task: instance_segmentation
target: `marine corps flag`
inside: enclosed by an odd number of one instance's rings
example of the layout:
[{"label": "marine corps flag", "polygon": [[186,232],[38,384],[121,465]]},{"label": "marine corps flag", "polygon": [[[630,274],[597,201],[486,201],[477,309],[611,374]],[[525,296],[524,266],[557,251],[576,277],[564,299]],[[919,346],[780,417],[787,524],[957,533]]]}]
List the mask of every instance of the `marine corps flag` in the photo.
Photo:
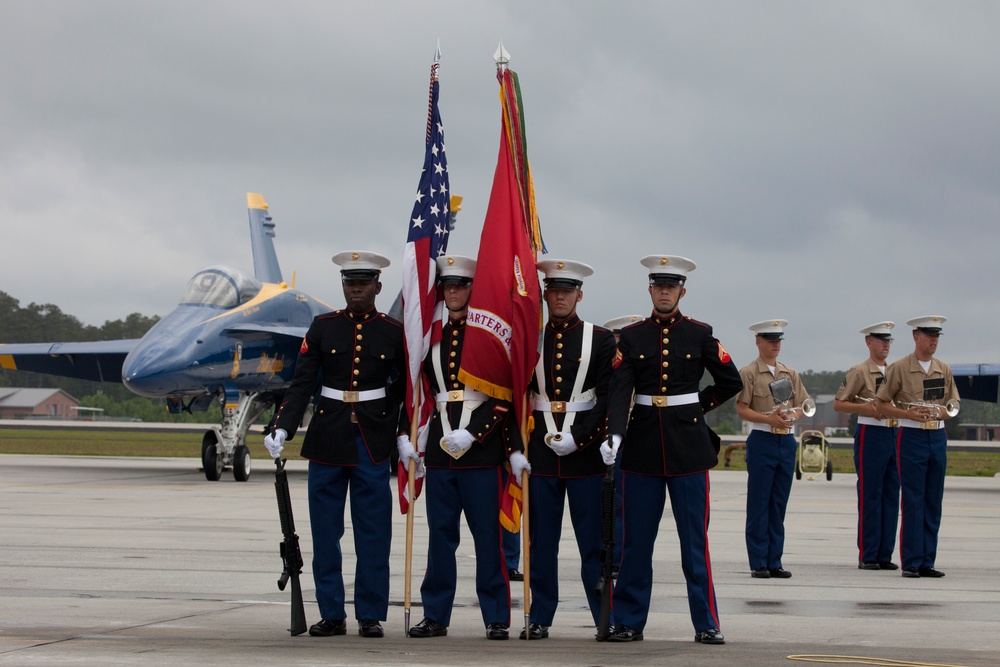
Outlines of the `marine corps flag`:
[{"label": "marine corps flag", "polygon": [[493,397],[513,402],[519,423],[524,425],[528,414],[524,398],[538,355],[538,340],[541,323],[541,298],[535,261],[541,240],[525,146],[519,93],[516,75],[504,66],[498,69],[503,118],[497,166],[480,241],[475,278],[470,299],[459,379],[467,386]]}]

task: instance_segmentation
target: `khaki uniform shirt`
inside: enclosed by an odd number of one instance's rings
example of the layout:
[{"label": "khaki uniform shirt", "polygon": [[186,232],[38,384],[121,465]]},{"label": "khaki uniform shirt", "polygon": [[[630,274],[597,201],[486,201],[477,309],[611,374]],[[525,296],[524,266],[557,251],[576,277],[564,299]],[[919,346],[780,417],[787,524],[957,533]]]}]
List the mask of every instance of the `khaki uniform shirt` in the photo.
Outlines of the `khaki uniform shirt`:
[{"label": "khaki uniform shirt", "polygon": [[[950,367],[937,359],[932,357],[929,372],[925,373],[915,354],[911,354],[895,362],[887,367],[885,379],[877,393],[878,399],[886,402],[894,401],[897,407],[906,409],[907,403],[920,402],[929,402],[941,405],[952,399],[959,401],[960,397]],[[944,379],[944,397],[939,399],[924,399],[924,379]]]},{"label": "khaki uniform shirt", "polygon": [[869,358],[849,370],[835,396],[836,400],[854,403],[862,403],[861,399],[871,399],[875,397],[875,393],[885,377],[881,369]]},{"label": "khaki uniform shirt", "polygon": [[802,383],[797,372],[779,361],[775,365],[775,371],[773,375],[764,361],[758,357],[755,361],[739,371],[743,384],[743,389],[736,397],[737,403],[746,403],[753,410],[760,413],[765,413],[775,409],[776,405],[768,386],[770,382],[786,377],[792,382],[793,392],[793,397],[788,406],[799,405],[809,396]]}]

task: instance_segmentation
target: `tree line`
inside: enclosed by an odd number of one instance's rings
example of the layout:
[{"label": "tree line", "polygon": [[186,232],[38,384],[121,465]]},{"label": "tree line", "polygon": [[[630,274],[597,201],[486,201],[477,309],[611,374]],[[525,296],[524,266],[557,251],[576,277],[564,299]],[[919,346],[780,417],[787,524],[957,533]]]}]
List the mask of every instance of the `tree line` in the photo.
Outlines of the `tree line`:
[{"label": "tree line", "polygon": [[[32,343],[110,340],[140,338],[159,320],[159,316],[147,316],[134,312],[123,319],[106,321],[102,326],[85,325],[75,316],[65,313],[57,305],[31,303],[21,308],[19,300],[0,290],[0,343]],[[83,406],[104,408],[104,416],[133,418],[145,421],[171,421],[214,422],[219,420],[219,408],[215,405],[206,413],[191,415],[168,415],[162,401],[135,396],[120,383],[100,383],[26,372],[0,370],[0,386],[43,388],[59,388],[80,400]],[[847,371],[808,371],[800,372],[802,381],[810,395],[835,394]],[[961,415],[955,422],[970,423],[1000,423],[1000,405],[968,400],[963,402]],[[708,423],[720,434],[740,433],[741,425],[734,401],[730,401],[707,415]]]}]

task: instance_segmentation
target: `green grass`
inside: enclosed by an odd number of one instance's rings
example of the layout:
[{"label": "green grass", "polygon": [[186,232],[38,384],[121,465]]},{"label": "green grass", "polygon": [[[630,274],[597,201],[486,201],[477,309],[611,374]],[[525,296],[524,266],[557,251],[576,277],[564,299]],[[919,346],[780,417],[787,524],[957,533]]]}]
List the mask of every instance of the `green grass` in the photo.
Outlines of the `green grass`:
[{"label": "green grass", "polygon": [[[178,457],[201,457],[201,434],[195,432],[102,430],[80,429],[32,429],[0,428],[0,454]],[[1000,472],[1000,452],[966,452],[950,451],[948,455],[947,474],[959,476],[993,476]],[[855,474],[852,450],[844,448],[829,448],[829,454],[835,474]],[[258,433],[248,437],[251,454],[254,458],[268,458],[262,436]],[[732,451],[730,470],[746,470],[743,451]],[[718,468],[724,471],[724,447]]]},{"label": "green grass", "polygon": [[[957,476],[982,476],[991,477],[1000,472],[1000,453],[992,452],[979,452],[949,451],[946,474]],[[852,449],[829,448],[829,457],[833,464],[833,475],[843,474],[856,475]],[[746,470],[745,458],[743,450],[735,450],[731,453],[729,470]],[[724,460],[725,448],[723,448],[718,469],[726,469]],[[819,476],[825,479],[825,472]]]},{"label": "green grass", "polygon": [[[102,430],[80,429],[32,429],[0,428],[0,454],[77,455],[100,456],[194,457],[200,459],[202,435],[195,432]],[[248,437],[251,454],[254,458],[266,458],[267,454],[261,434],[252,434]]]}]

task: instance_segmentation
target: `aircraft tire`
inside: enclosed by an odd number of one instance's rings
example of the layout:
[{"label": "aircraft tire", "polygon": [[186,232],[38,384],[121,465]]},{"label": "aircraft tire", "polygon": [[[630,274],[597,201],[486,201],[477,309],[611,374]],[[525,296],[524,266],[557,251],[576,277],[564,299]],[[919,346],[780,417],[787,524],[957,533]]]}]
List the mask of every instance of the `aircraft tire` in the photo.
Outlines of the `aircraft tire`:
[{"label": "aircraft tire", "polygon": [[202,459],[203,469],[205,476],[208,481],[218,481],[221,477],[223,471],[224,465],[222,458],[218,456],[217,439],[214,431],[209,430],[203,435],[202,452]]},{"label": "aircraft tire", "polygon": [[795,464],[795,480],[801,480],[803,474],[800,462],[797,457]]},{"label": "aircraft tire", "polygon": [[827,461],[826,468],[826,479],[831,482],[833,475],[833,470],[832,461]]},{"label": "aircraft tire", "polygon": [[233,471],[236,482],[245,482],[249,480],[251,472],[251,457],[249,448],[245,445],[240,445],[235,449],[233,464]]}]

